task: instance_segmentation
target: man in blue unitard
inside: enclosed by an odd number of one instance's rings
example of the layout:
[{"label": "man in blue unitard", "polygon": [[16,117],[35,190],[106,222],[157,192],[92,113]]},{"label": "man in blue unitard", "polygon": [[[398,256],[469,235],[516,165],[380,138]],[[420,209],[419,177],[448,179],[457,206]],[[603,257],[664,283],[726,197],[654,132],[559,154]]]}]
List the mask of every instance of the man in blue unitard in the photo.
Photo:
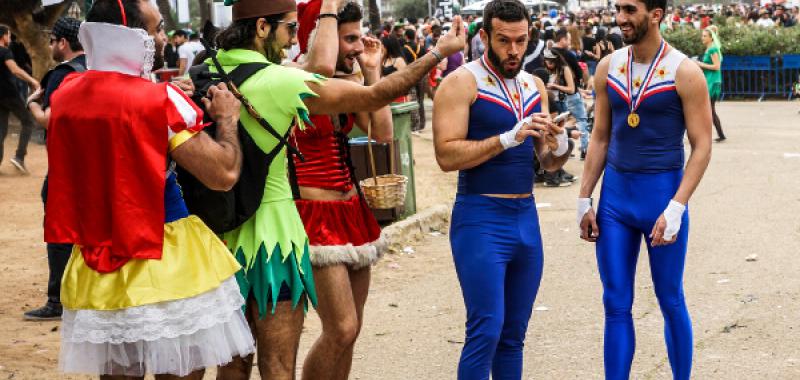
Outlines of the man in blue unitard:
[{"label": "man in blue unitard", "polygon": [[547,94],[543,81],[520,69],[528,41],[530,19],[527,9],[519,0],[493,0],[486,5],[480,37],[486,47],[484,56],[459,68],[444,80],[435,98],[433,120],[434,141],[438,163],[444,171],[460,170],[458,190],[452,216],[451,248],[467,312],[466,338],[458,369],[458,379],[488,379],[491,371],[493,379],[520,379],[522,372],[522,353],[525,335],[542,273],[543,250],[533,192],[535,152],[546,170],[558,170],[570,155],[565,130],[549,119]]},{"label": "man in blue unitard", "polygon": [[[635,336],[631,310],[633,302],[635,269],[642,237],[646,240],[654,288],[665,322],[665,341],[674,379],[690,379],[693,343],[691,322],[683,294],[683,275],[687,249],[689,220],[686,206],[707,168],[711,151],[711,107],[702,71],[682,53],[668,45],[660,35],[659,24],[665,13],[666,0],[618,0],[616,17],[628,47],[617,50],[599,63],[595,78],[596,83],[595,124],[585,164],[578,204],[578,221],[583,239],[595,243],[598,267],[604,290],[605,322],[604,357],[606,379],[628,379],[634,354]],[[604,176],[597,215],[592,208],[592,193],[603,172]],[[684,171],[683,134],[687,134],[692,150]]]}]

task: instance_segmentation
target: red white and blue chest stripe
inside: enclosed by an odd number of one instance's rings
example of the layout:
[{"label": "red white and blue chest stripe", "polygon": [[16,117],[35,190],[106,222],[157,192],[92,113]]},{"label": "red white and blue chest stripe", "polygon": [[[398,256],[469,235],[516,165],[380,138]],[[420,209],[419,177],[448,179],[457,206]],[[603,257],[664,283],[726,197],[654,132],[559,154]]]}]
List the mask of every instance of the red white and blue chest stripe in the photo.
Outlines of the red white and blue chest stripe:
[{"label": "red white and blue chest stripe", "polygon": [[505,111],[509,113],[518,121],[540,110],[541,95],[536,86],[532,75],[522,70],[514,79],[504,78],[491,64],[485,55],[479,60],[473,61],[465,65],[466,69],[472,73],[477,83],[477,96],[472,108],[487,108],[480,104],[486,102],[499,107],[494,113]]}]

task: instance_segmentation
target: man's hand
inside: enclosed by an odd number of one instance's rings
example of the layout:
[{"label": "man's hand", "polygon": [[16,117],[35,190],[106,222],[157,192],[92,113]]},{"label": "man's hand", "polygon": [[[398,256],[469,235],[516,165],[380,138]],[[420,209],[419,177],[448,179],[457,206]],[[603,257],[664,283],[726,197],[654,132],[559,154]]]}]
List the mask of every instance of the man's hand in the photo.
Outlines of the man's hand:
[{"label": "man's hand", "polygon": [[220,127],[231,126],[235,127],[239,119],[241,103],[228,89],[225,83],[220,83],[215,86],[210,87],[207,93],[207,97],[202,99],[208,114]]},{"label": "man's hand", "polygon": [[356,59],[363,70],[374,69],[379,68],[381,59],[381,41],[372,37],[366,37],[367,36],[361,38],[364,45],[364,51]]},{"label": "man's hand", "polygon": [[461,51],[465,48],[466,41],[466,37],[463,26],[462,20],[460,16],[456,16],[453,20],[451,28],[447,34],[440,37],[435,47],[442,55],[446,57]]},{"label": "man's hand", "polygon": [[194,95],[195,87],[191,79],[189,78],[177,78],[172,80],[172,84],[184,92],[190,99]]},{"label": "man's hand", "polygon": [[652,247],[668,245],[673,243],[677,240],[676,236],[680,229],[682,222],[682,217],[685,210],[686,206],[672,199],[664,212],[658,218],[649,236],[651,239],[651,245]]},{"label": "man's hand", "polygon": [[[599,230],[596,219],[596,215],[594,211],[589,204],[589,208],[584,212],[582,217],[580,217],[579,227],[580,229],[580,238],[589,242],[596,242],[599,235]],[[582,211],[579,207],[579,215]]]},{"label": "man's hand", "polygon": [[43,94],[43,91],[40,87],[39,89],[35,91],[27,98],[26,103],[26,104],[30,104],[32,102],[40,102],[42,98]]},{"label": "man's hand", "polygon": [[35,93],[40,91],[41,90],[41,86],[39,82],[34,80],[35,81],[33,81],[29,83],[31,88],[32,93]]},{"label": "man's hand", "polygon": [[544,136],[545,138],[545,142],[552,153],[553,152],[557,152],[559,147],[563,142],[559,142],[559,138],[564,132],[564,128],[562,127],[565,121],[564,119],[558,124],[551,122],[548,114],[548,120],[546,132]]},{"label": "man's hand", "polygon": [[527,137],[542,138],[548,129],[548,125],[552,124],[549,115],[542,113],[535,113],[529,117],[527,121],[523,120],[525,122],[516,134],[515,139],[520,143],[524,141]]},{"label": "man's hand", "polygon": [[537,113],[519,121],[513,128],[499,135],[500,144],[506,149],[515,147],[523,143],[528,137],[541,138],[545,132],[546,128],[546,124],[549,120],[549,116],[542,113]]}]

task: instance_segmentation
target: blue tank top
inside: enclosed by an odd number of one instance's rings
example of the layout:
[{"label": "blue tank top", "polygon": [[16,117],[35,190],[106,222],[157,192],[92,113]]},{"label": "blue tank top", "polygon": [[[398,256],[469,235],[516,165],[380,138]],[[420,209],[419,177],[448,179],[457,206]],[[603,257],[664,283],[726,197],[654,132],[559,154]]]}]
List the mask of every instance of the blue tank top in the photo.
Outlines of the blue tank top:
[{"label": "blue tank top", "polygon": [[[662,57],[653,62],[652,69],[653,74],[649,83],[645,83],[649,64],[641,64],[633,63],[632,75],[628,75],[629,68],[628,61],[630,46],[613,52],[610,62],[607,84],[608,95],[611,109],[611,127],[607,158],[607,164],[616,170],[622,172],[655,173],[682,169],[684,164],[684,151],[683,140],[686,128],[681,100],[675,88],[675,77],[678,67],[686,57],[683,53],[670,47],[666,49]],[[639,115],[639,125],[633,129],[627,120],[631,112],[629,103],[628,78],[632,78],[633,87],[630,92],[634,96],[639,93],[642,87],[646,86],[639,96],[641,100],[635,114]]]},{"label": "blue tank top", "polygon": [[[482,140],[510,130],[521,120],[541,110],[540,95],[532,75],[522,70],[514,79],[503,78],[492,68],[485,56],[463,66],[474,75],[477,85],[477,97],[470,109],[467,140]],[[459,172],[458,194],[519,194],[532,193],[534,178],[534,146],[532,138],[528,138],[523,144],[507,150],[479,165]]]}]

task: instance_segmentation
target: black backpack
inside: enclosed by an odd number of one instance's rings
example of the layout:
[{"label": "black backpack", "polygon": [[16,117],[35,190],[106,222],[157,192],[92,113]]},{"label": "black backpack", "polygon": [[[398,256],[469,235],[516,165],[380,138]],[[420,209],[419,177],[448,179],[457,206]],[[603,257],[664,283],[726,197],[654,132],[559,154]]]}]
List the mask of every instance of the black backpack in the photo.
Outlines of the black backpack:
[{"label": "black backpack", "polygon": [[[236,229],[252,217],[261,204],[270,165],[282,148],[288,147],[286,139],[289,133],[281,135],[265,120],[259,117],[257,122],[278,140],[278,144],[268,153],[263,152],[244,128],[240,121],[238,127],[238,135],[243,156],[240,176],[238,181],[230,191],[217,191],[209,189],[190,173],[181,167],[177,166],[177,178],[182,190],[184,200],[190,213],[196,215],[213,231],[218,234]],[[251,76],[269,65],[265,63],[254,63],[242,64],[226,75],[212,54],[218,73],[211,73],[207,64],[196,65],[190,68],[189,73],[196,89],[193,101],[203,108],[200,100],[210,87],[223,81],[238,88]],[[216,134],[216,124],[211,124],[203,130],[214,138]],[[238,91],[233,91],[244,105],[250,104]],[[206,113],[204,121],[211,122]]]}]

